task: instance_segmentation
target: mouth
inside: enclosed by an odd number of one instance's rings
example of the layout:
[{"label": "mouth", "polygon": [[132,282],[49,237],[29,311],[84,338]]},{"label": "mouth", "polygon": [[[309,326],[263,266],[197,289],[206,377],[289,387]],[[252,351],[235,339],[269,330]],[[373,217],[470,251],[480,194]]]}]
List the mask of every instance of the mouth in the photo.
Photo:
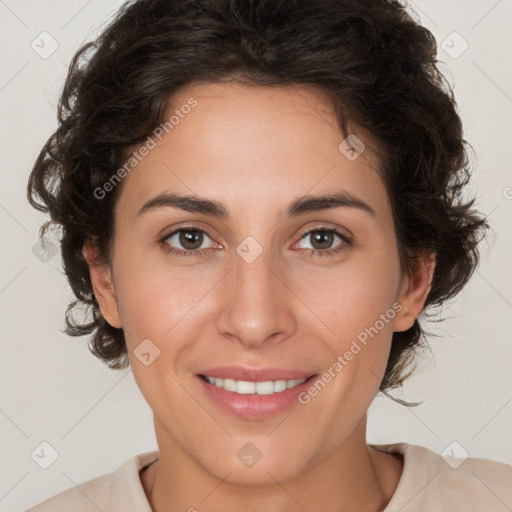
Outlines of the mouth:
[{"label": "mouth", "polygon": [[237,380],[229,378],[222,378],[205,375],[198,375],[205,381],[214,386],[225,390],[229,392],[236,393],[242,395],[271,395],[285,391],[289,389],[293,389],[314,378],[317,374],[312,375],[306,378],[298,379],[290,379],[288,380],[282,379],[263,381],[259,381]]},{"label": "mouth", "polygon": [[319,376],[319,373],[304,372],[282,369],[251,369],[240,367],[223,367],[204,370],[195,375],[203,394],[212,406],[230,414],[248,420],[265,420],[276,416],[297,405],[299,401],[299,395],[307,390]]}]

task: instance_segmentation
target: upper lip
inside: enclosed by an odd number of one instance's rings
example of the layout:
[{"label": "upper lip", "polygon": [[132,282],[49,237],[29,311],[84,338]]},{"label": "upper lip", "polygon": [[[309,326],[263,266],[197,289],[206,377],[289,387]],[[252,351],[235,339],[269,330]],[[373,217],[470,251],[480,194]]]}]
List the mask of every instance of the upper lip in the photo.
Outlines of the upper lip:
[{"label": "upper lip", "polygon": [[235,380],[239,380],[259,382],[281,380],[298,380],[310,377],[316,375],[315,372],[303,371],[280,368],[252,368],[241,366],[224,366],[222,367],[214,367],[201,370],[197,375],[201,375],[219,378],[229,378]]}]

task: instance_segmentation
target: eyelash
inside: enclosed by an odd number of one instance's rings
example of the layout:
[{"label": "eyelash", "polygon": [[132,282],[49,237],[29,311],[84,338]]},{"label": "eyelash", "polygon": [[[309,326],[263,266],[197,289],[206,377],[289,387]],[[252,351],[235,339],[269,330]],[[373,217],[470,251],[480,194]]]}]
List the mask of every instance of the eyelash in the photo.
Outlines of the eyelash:
[{"label": "eyelash", "polygon": [[[343,242],[338,249],[319,250],[311,249],[304,249],[310,251],[310,256],[322,256],[326,255],[330,256],[334,256],[343,251],[347,250],[352,244],[352,240],[335,229],[325,226],[321,226],[310,230],[303,234],[300,239],[301,240],[314,233],[319,232],[327,234],[330,233],[337,235]],[[205,255],[209,249],[196,250],[192,251],[179,250],[166,243],[168,239],[177,233],[189,231],[199,232],[209,237],[208,233],[202,229],[192,225],[190,226],[185,226],[175,230],[159,239],[159,243],[165,251],[179,257],[197,256],[197,257]]]}]

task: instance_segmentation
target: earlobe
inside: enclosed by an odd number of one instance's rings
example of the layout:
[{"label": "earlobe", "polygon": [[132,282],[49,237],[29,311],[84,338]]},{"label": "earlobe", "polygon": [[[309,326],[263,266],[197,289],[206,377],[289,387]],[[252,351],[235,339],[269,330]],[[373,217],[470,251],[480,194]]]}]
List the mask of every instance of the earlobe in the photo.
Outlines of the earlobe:
[{"label": "earlobe", "polygon": [[106,321],[113,327],[118,328],[122,327],[121,321],[119,315],[117,299],[110,266],[97,263],[97,253],[96,248],[86,242],[84,244],[82,252],[89,266],[89,271],[94,293],[99,305],[102,314]]},{"label": "earlobe", "polygon": [[394,331],[398,332],[407,330],[413,326],[415,320],[423,310],[426,299],[430,290],[435,268],[435,264],[436,252],[428,253],[423,252],[416,257],[411,263],[411,275],[404,278],[397,300],[401,304],[402,308],[395,318],[394,323]]}]

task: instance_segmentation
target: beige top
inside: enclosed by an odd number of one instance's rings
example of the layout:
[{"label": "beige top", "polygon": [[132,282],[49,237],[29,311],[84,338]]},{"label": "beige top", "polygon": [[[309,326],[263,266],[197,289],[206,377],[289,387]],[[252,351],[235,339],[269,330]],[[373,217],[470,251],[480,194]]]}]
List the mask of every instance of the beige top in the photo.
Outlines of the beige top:
[{"label": "beige top", "polygon": [[[404,466],[400,481],[392,498],[383,512],[510,512],[512,508],[512,466],[504,463],[478,458],[467,458],[456,468],[461,459],[449,459],[450,465],[439,455],[425,447],[404,443],[381,445],[369,445],[376,449],[391,453],[398,452],[404,456]],[[127,460],[114,472],[96,478],[62,492],[29,509],[24,512],[118,512],[152,512],[140,480],[140,471],[158,458],[158,450],[136,455]]]}]

